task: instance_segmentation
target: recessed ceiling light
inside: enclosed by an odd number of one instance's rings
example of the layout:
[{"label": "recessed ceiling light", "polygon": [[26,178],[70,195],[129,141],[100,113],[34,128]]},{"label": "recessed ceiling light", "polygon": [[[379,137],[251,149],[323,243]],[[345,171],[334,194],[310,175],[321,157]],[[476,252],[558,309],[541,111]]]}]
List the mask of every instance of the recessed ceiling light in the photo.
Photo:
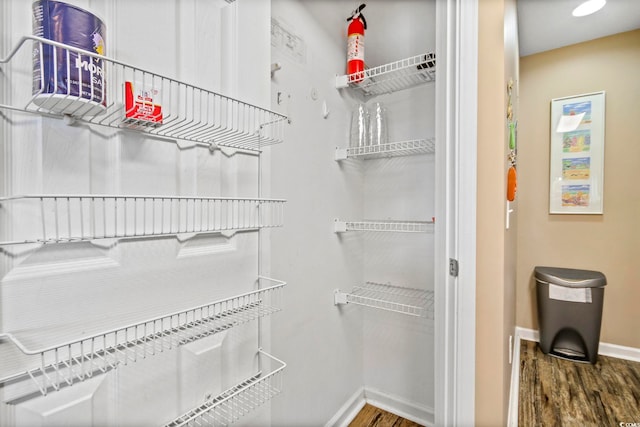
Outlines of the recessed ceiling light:
[{"label": "recessed ceiling light", "polygon": [[607,0],[589,0],[584,2],[575,8],[572,13],[573,16],[578,17],[586,16],[596,12],[605,6]]}]

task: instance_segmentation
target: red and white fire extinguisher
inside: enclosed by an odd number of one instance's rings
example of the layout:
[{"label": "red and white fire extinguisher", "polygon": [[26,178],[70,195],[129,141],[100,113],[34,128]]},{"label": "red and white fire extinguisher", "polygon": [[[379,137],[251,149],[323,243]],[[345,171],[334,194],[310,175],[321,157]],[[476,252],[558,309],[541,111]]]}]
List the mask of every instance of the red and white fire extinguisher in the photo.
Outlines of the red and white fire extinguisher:
[{"label": "red and white fire extinguisher", "polygon": [[357,83],[363,80],[365,63],[364,62],[364,36],[367,26],[366,21],[361,12],[365,8],[366,4],[361,4],[357,9],[353,11],[351,16],[346,20],[349,22],[348,29],[347,68],[347,73],[349,76],[349,82]]}]

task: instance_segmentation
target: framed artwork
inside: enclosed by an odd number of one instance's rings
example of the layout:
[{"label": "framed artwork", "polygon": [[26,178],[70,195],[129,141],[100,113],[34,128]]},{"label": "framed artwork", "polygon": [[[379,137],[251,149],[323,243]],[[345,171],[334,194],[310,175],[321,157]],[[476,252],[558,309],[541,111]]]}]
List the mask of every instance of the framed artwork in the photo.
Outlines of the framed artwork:
[{"label": "framed artwork", "polygon": [[593,93],[554,99],[551,102],[550,157],[550,190],[549,213],[554,214],[603,214],[605,119],[605,91]]}]

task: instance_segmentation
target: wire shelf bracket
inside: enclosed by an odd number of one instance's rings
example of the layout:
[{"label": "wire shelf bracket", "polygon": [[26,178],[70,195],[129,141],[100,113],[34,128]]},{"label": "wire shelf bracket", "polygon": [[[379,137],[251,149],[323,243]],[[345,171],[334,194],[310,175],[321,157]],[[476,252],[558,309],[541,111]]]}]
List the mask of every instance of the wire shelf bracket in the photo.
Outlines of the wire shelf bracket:
[{"label": "wire shelf bracket", "polygon": [[51,391],[57,391],[62,388],[117,368],[120,365],[127,365],[197,340],[263,317],[281,311],[283,288],[287,283],[259,275],[259,280],[271,283],[271,286],[185,310],[161,316],[78,339],[40,349],[29,349],[16,337],[9,333],[0,333],[0,339],[12,342],[24,355],[38,357],[39,363],[26,371],[0,378],[0,384],[31,379],[41,394],[45,396]]},{"label": "wire shelf bracket", "polygon": [[355,231],[378,232],[421,233],[425,233],[432,232],[435,219],[428,221],[346,221],[338,219],[334,219],[334,233],[341,233]]},{"label": "wire shelf bracket", "polygon": [[283,371],[286,367],[286,363],[259,349],[260,365],[270,364],[271,369],[266,373],[261,371],[249,378],[199,406],[178,417],[165,425],[165,427],[200,426],[204,425],[219,426],[225,426],[233,423],[248,413],[263,405],[282,391]]},{"label": "wire shelf bracket", "polygon": [[[258,152],[264,147],[282,142],[288,120],[286,116],[230,97],[142,69],[108,57],[36,36],[23,36],[7,56],[0,59],[1,74],[34,75],[27,83],[17,86],[10,105],[4,100],[0,101],[0,109],[35,113],[46,117],[63,118],[68,125],[78,121],[113,128],[129,129],[160,137],[191,142],[213,150],[223,147]],[[49,66],[53,71],[65,66],[69,71],[69,84],[60,76],[49,81]],[[39,66],[32,67],[32,52],[39,52]],[[45,50],[49,54],[46,62],[43,57]],[[77,75],[78,81],[71,80],[71,75]],[[137,96],[139,90],[144,91],[144,95]],[[153,99],[146,95],[153,94]]]},{"label": "wire shelf bracket", "polygon": [[334,290],[334,305],[353,304],[400,313],[407,315],[432,319],[434,318],[434,296],[433,291],[391,285],[372,282],[367,282],[363,285],[354,287],[349,294],[338,289]]},{"label": "wire shelf bracket", "polygon": [[200,233],[228,233],[243,230],[255,230],[263,228],[282,227],[284,220],[284,206],[286,201],[281,199],[201,197],[157,196],[144,195],[134,196],[110,195],[59,195],[27,195],[0,198],[0,206],[8,215],[14,227],[19,230],[12,239],[0,241],[0,246],[35,243],[42,244],[81,241],[178,235],[183,238]]},{"label": "wire shelf bracket", "polygon": [[436,76],[436,64],[435,53],[425,53],[372,68],[359,72],[347,75],[336,76],[336,89],[348,88],[366,99],[379,95],[395,92],[433,82]]},{"label": "wire shelf bracket", "polygon": [[435,138],[428,139],[419,139],[393,142],[377,145],[369,145],[357,147],[340,148],[336,148],[335,161],[345,160],[350,158],[361,159],[367,159],[418,155],[425,154],[435,154]]}]

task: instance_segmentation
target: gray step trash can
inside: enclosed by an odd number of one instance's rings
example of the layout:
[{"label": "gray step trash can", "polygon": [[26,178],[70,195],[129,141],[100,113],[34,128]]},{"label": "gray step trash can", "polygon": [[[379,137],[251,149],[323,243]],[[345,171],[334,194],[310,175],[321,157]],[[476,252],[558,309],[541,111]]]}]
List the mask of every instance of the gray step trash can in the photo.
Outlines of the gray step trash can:
[{"label": "gray step trash can", "polygon": [[540,347],[543,353],[575,361],[596,363],[599,344],[604,293],[606,278],[603,273],[596,271],[537,266],[534,271],[535,275],[540,337]]}]

